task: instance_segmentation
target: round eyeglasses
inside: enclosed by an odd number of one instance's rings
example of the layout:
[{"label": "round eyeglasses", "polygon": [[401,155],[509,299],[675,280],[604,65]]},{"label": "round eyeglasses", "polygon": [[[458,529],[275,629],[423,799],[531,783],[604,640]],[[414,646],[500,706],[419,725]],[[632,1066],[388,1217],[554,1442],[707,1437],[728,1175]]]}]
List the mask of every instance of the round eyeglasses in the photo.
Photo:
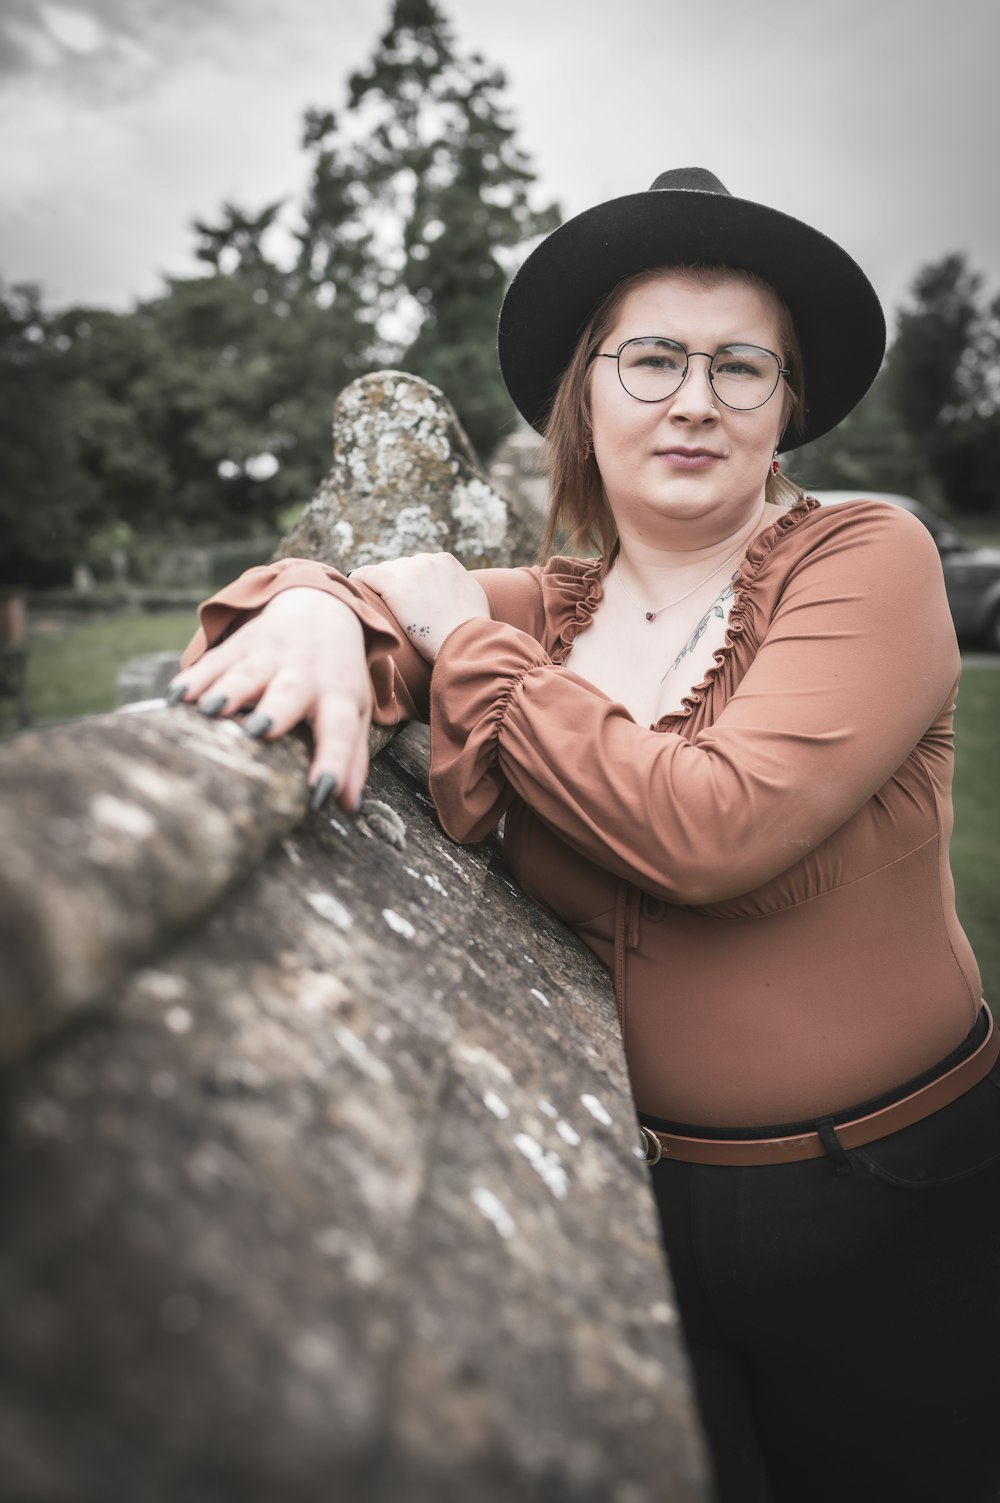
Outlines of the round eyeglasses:
[{"label": "round eyeglasses", "polygon": [[732,344],[721,348],[711,355],[707,352],[689,351],[673,340],[656,336],[646,336],[624,341],[615,353],[597,352],[591,357],[616,360],[620,384],[630,396],[639,401],[651,403],[662,401],[674,394],[684,382],[691,355],[701,355],[709,360],[708,375],[714,394],[730,409],[742,411],[752,410],[765,404],[774,393],[781,377],[791,375],[790,370],[773,351],[747,344]]}]

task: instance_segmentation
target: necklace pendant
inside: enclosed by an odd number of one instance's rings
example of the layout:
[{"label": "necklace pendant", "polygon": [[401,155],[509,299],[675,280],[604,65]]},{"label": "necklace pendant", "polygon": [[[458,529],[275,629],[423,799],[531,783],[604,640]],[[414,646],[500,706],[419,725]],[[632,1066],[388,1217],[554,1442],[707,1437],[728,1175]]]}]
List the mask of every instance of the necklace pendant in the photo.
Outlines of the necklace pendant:
[{"label": "necklace pendant", "polygon": [[645,619],[649,622],[653,622],[657,613],[652,611],[645,611]]}]

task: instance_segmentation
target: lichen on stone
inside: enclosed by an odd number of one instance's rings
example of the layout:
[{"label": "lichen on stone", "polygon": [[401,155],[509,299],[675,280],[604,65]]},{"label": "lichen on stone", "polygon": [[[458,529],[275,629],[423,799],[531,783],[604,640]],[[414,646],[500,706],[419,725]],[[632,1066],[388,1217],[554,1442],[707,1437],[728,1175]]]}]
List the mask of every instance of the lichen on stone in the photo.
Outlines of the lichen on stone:
[{"label": "lichen on stone", "polygon": [[452,496],[451,510],[459,529],[454,550],[460,557],[467,553],[480,553],[496,550],[502,545],[508,524],[508,510],[506,504],[485,481],[474,478],[456,485]]},{"label": "lichen on stone", "polygon": [[362,833],[370,833],[396,849],[403,850],[406,844],[406,830],[405,823],[391,806],[379,800],[367,799],[364,804],[358,819],[358,827]]},{"label": "lichen on stone", "polygon": [[333,461],[329,475],[278,551],[278,557],[301,556],[321,559],[346,571],[360,565],[406,556],[419,551],[452,551],[468,568],[527,562],[534,548],[528,534],[505,500],[490,485],[449,402],[439,390],[416,376],[385,370],[361,377],[340,394],[335,411]]}]

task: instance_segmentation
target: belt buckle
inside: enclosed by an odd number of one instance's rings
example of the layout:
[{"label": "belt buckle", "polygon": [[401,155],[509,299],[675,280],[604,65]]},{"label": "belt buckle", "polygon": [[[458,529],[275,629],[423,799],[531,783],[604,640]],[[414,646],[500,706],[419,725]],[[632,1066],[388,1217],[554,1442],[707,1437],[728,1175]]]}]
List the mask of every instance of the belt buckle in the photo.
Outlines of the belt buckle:
[{"label": "belt buckle", "polygon": [[656,1135],[642,1124],[639,1124],[642,1145],[644,1149],[644,1161],[647,1165],[652,1166],[659,1162],[663,1156],[662,1145]]}]

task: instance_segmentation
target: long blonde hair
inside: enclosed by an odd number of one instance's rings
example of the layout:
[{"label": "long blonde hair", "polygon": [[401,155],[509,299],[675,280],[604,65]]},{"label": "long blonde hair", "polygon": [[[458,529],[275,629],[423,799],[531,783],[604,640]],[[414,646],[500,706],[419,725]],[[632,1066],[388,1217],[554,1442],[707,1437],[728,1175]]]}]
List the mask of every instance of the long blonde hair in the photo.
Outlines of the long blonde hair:
[{"label": "long blonde hair", "polygon": [[[600,304],[581,333],[573,355],[560,380],[545,427],[549,475],[549,506],[546,529],[538,555],[543,560],[550,556],[559,537],[564,548],[571,553],[588,554],[595,551],[608,559],[617,541],[617,531],[593,450],[589,396],[589,377],[592,358],[616,322],[622,302],[633,288],[658,275],[675,272],[708,289],[729,281],[741,281],[774,299],[779,315],[778,328],[782,357],[792,374],[784,380],[781,432],[791,423],[793,430],[804,409],[804,385],[801,353],[789,309],[771,285],[751,271],[726,266],[680,265],[660,267],[637,273],[619,283]],[[786,505],[800,498],[800,489],[781,473],[768,473],[764,499]]]}]

